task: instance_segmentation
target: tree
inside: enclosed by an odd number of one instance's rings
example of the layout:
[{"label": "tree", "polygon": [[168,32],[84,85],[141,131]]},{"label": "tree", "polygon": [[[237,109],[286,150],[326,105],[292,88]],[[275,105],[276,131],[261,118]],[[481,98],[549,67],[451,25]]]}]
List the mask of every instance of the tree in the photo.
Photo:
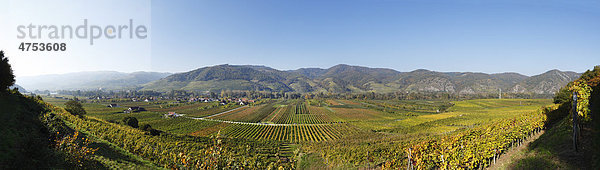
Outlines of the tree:
[{"label": "tree", "polygon": [[81,115],[79,116],[86,114],[86,112],[85,110],[79,102],[74,100],[72,100],[65,103],[65,110],[74,115]]},{"label": "tree", "polygon": [[555,104],[560,104],[568,102],[571,102],[571,92],[568,88],[562,87],[555,95],[553,99]]},{"label": "tree", "polygon": [[9,87],[13,85],[15,81],[13,73],[11,66],[8,62],[10,60],[4,56],[4,52],[2,51],[0,51],[0,92],[6,92]]},{"label": "tree", "polygon": [[138,122],[137,118],[128,116],[129,117],[126,117],[122,120],[124,124],[125,124],[134,128],[138,128],[139,126],[138,127]]}]

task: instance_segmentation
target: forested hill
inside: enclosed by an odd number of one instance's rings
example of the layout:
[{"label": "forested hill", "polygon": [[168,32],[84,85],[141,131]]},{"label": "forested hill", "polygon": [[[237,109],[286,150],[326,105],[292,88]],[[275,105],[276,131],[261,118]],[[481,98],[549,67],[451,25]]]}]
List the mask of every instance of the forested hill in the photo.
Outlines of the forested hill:
[{"label": "forested hill", "polygon": [[201,68],[187,72],[174,74],[153,82],[143,85],[142,90],[156,90],[160,91],[179,90],[208,91],[218,92],[222,90],[246,90],[267,91],[343,93],[350,92],[375,92],[379,93],[402,92],[443,92],[463,94],[497,93],[500,88],[503,92],[541,94],[553,94],[569,82],[578,78],[581,74],[576,72],[553,70],[531,77],[515,73],[507,73],[491,74],[467,72],[439,72],[421,69],[408,72],[400,72],[392,69],[380,68],[373,68],[340,64],[327,69],[315,68],[306,68],[284,71],[262,66],[240,65],[220,65]]}]

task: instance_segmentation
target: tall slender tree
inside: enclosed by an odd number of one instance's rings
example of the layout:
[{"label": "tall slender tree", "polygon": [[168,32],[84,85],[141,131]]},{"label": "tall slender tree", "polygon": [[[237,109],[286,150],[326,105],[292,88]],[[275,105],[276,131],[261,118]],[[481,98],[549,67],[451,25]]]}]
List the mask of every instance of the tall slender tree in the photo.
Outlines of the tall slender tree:
[{"label": "tall slender tree", "polygon": [[9,63],[7,62],[9,61],[8,58],[6,58],[3,51],[0,51],[0,92],[6,92],[9,87],[13,85],[15,81],[12,69]]}]

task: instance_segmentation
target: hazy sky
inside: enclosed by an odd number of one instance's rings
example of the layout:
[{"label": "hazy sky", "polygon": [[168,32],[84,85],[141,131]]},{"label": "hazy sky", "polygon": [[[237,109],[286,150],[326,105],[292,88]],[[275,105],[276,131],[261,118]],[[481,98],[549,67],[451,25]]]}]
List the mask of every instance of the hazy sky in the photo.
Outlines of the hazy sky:
[{"label": "hazy sky", "polygon": [[[596,1],[427,1],[394,0],[286,1],[277,0],[239,1],[205,0],[173,1],[159,0],[140,4],[116,2],[93,6],[93,10],[106,11],[87,15],[72,15],[62,19],[79,24],[83,18],[102,18],[100,24],[113,23],[117,24],[124,23],[133,15],[142,15],[135,18],[149,25],[150,38],[143,41],[107,41],[112,45],[98,50],[102,45],[102,41],[92,47],[86,46],[82,52],[68,55],[58,62],[52,64],[56,69],[34,69],[38,61],[15,59],[17,44],[12,42],[2,42],[0,47],[7,51],[17,75],[30,75],[98,70],[180,72],[217,64],[249,64],[264,65],[283,70],[305,67],[327,68],[340,63],[365,66],[390,68],[400,71],[410,71],[422,68],[438,71],[465,71],[490,73],[507,72],[516,72],[528,75],[539,74],[551,69],[556,69],[582,72],[600,63],[600,3]],[[90,8],[83,5],[75,7],[71,6],[55,7],[51,10],[67,10],[75,8]],[[10,37],[16,37],[14,24],[7,29]],[[46,18],[38,11],[25,11],[37,17]],[[102,17],[116,10],[120,14],[112,17]],[[44,8],[49,1],[41,1],[38,8]],[[106,56],[106,62],[99,62],[103,54],[117,57]],[[20,21],[14,14],[8,14],[9,18]],[[77,58],[70,64],[63,64],[71,58]],[[9,11],[22,10],[13,6]],[[144,12],[147,6],[151,6],[150,12]],[[54,55],[59,56],[65,54],[56,51]],[[140,48],[127,48],[137,44]],[[47,53],[36,53],[33,55],[47,55]],[[150,49],[140,54],[136,52]],[[75,66],[83,62],[83,66]]]},{"label": "hazy sky", "polygon": [[[146,39],[114,39],[102,38],[95,40],[93,45],[90,45],[91,30],[92,24],[104,28],[110,25],[114,26],[125,25],[129,27],[129,19],[133,21],[133,25],[146,25],[151,28],[151,2],[143,0],[105,0],[99,1],[83,0],[0,0],[0,49],[4,50],[9,59],[18,82],[20,76],[87,71],[110,70],[129,72],[143,70],[151,70],[151,46],[152,36],[151,31]],[[31,29],[31,35],[28,29],[21,30],[27,34],[25,39],[17,38],[22,34],[17,30],[21,25],[26,27],[33,26],[37,28],[54,26],[60,28],[67,25],[76,30],[78,26],[83,26],[87,19],[87,29],[81,29],[81,35],[87,30],[87,38],[71,38],[68,31],[64,31],[66,36],[62,38],[62,30],[58,34],[61,38],[52,38],[48,35],[52,32],[48,29]],[[66,43],[66,51],[21,51],[18,46],[22,43]],[[124,37],[129,37],[128,30],[123,29]],[[37,38],[41,32],[42,38]],[[31,39],[30,35],[37,36]]]}]

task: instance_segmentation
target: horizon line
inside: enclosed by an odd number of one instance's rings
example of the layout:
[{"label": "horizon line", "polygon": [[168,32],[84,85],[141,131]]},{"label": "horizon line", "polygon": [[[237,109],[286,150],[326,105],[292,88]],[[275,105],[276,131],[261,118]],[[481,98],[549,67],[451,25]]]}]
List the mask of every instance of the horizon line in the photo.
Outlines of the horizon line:
[{"label": "horizon line", "polygon": [[321,69],[326,70],[336,66],[343,65],[357,67],[362,67],[374,69],[388,69],[393,70],[400,73],[406,73],[413,72],[419,70],[423,70],[441,73],[480,73],[492,75],[493,74],[499,74],[514,73],[530,77],[546,73],[553,70],[557,70],[563,72],[573,72],[581,74],[590,69],[580,72],[569,70],[563,70],[555,68],[533,75],[529,75],[517,72],[512,71],[500,72],[488,73],[490,72],[472,71],[441,71],[424,68],[415,69],[410,71],[399,71],[395,69],[391,68],[381,67],[371,67],[360,65],[345,64],[345,63],[336,64],[327,68],[315,67],[302,67],[294,69],[283,69],[275,68],[270,66],[258,64],[232,64],[226,63],[228,64],[219,64],[203,66],[198,68],[185,71],[177,71],[173,72],[169,71],[165,72],[166,71],[139,70],[137,71],[128,72],[113,70],[88,70],[73,72],[58,73],[42,74],[31,75],[15,76],[16,79],[20,77],[32,77],[43,76],[62,75],[80,73],[105,72],[113,72],[130,74],[139,72],[158,73],[162,73],[175,74],[184,73],[199,69],[210,67],[220,66],[224,65],[239,66],[256,66],[265,67],[281,71],[293,71],[301,69]]}]

